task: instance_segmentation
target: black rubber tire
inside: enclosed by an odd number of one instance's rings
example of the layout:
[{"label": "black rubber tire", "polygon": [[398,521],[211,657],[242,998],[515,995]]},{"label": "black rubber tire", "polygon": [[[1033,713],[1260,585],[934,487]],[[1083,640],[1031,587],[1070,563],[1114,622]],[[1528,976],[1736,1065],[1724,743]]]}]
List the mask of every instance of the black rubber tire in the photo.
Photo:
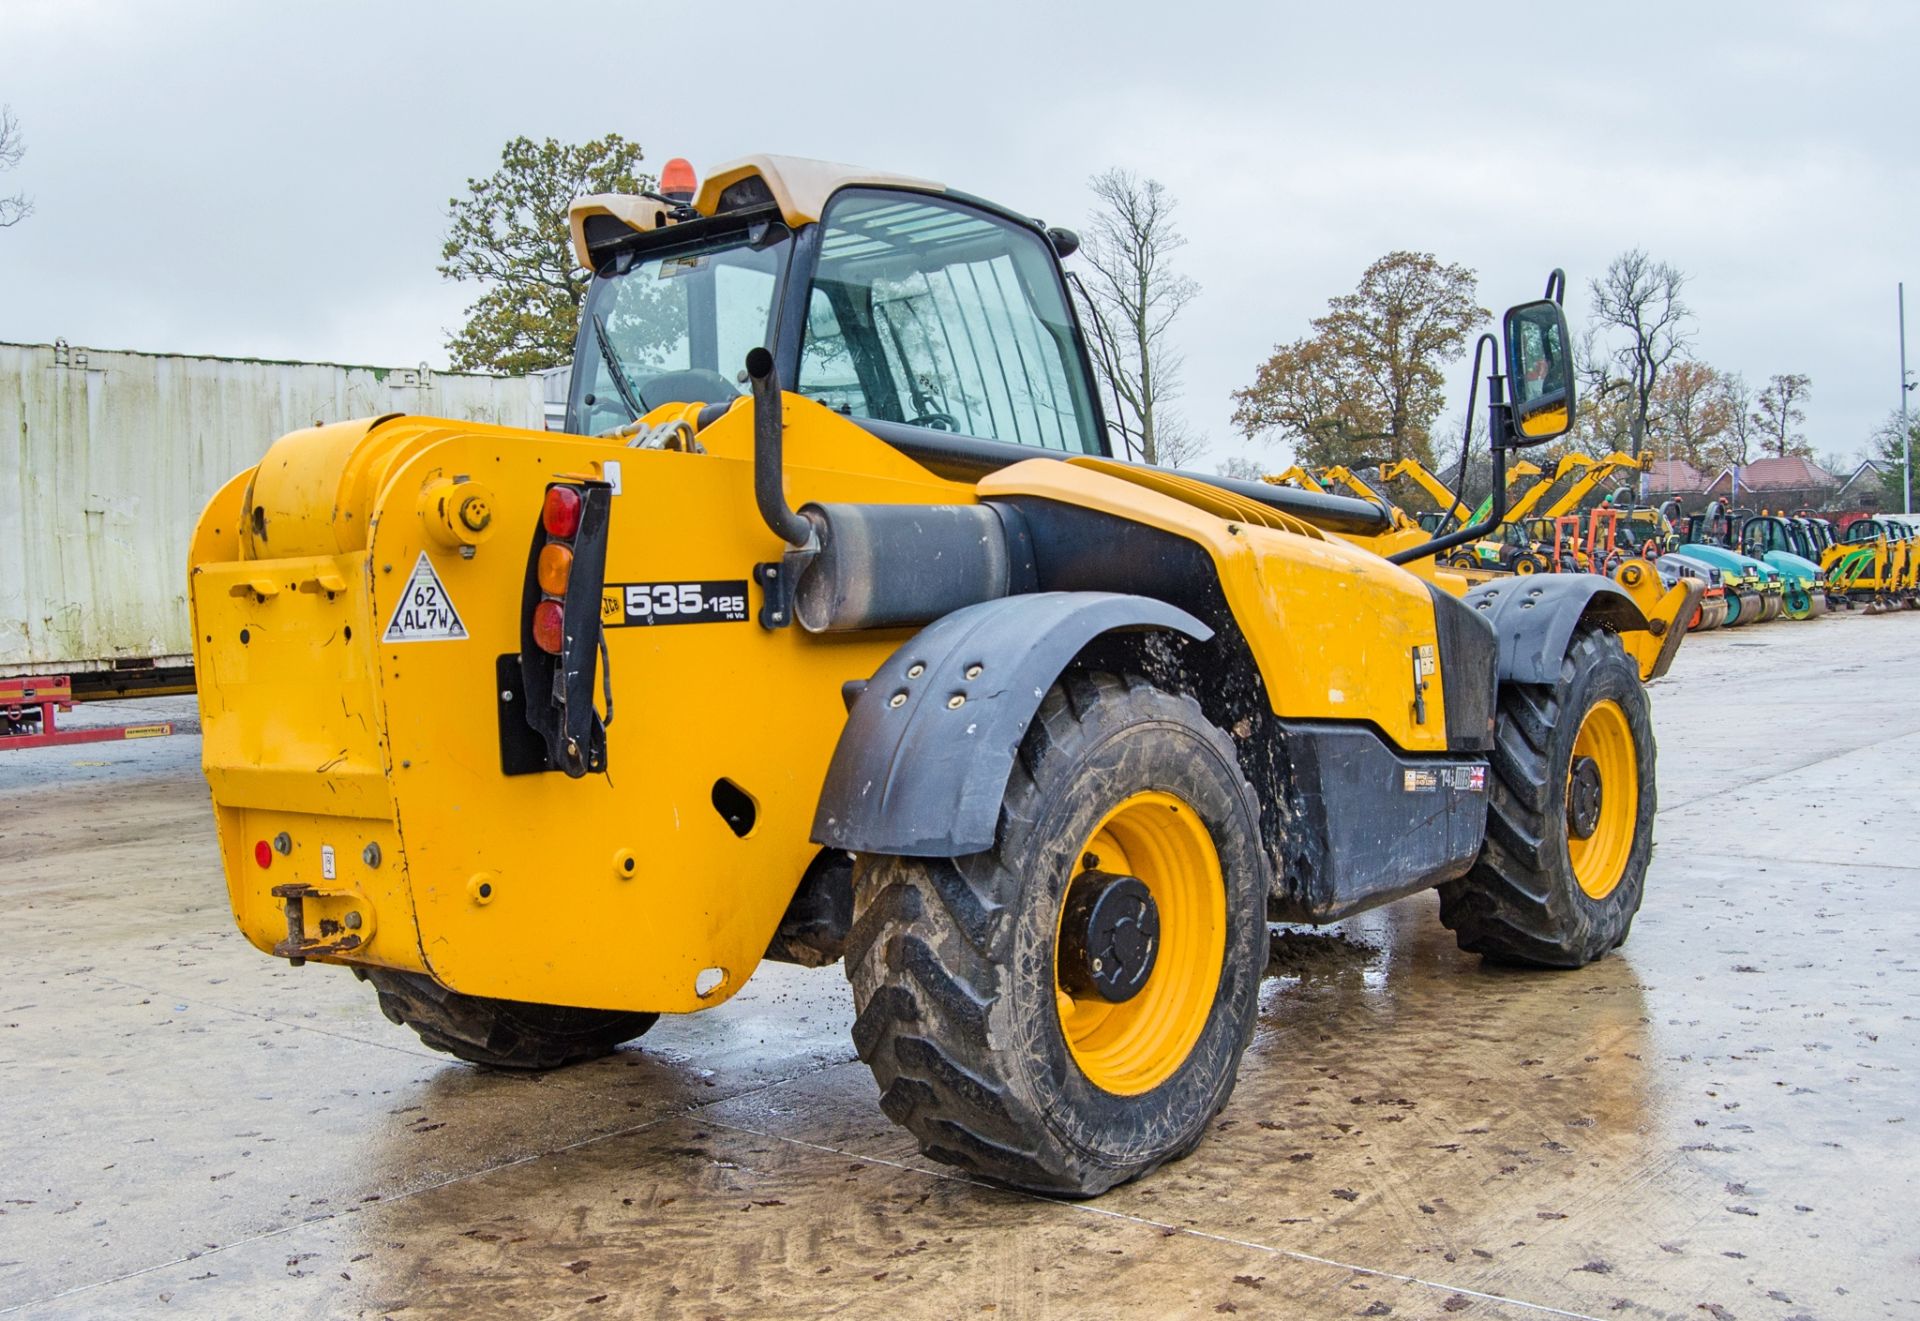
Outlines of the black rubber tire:
[{"label": "black rubber tire", "polygon": [[452,991],[426,975],[380,968],[356,968],[355,972],[374,986],[382,1010],[390,1021],[413,1029],[425,1044],[474,1064],[503,1069],[546,1070],[597,1058],[648,1031],[659,1018],[655,1013],[575,1008],[474,996]]},{"label": "black rubber tire", "polygon": [[[1260,842],[1258,800],[1241,772],[1231,740],[1206,720],[1197,703],[1130,678],[1077,673],[1050,690],[1025,739],[1001,807],[995,848],[952,860],[863,855],[856,863],[856,915],[845,960],[857,1010],[853,1042],[879,1083],[883,1111],[915,1135],[926,1155],[1013,1187],[1066,1196],[1093,1196],[1191,1152],[1231,1093],[1239,1061],[1253,1030],[1266,951],[1267,862]],[[1226,951],[1211,1010],[1194,1046],[1172,1076],[1145,1093],[1127,1097],[1094,1086],[1075,1063],[1062,1031],[1055,997],[1053,948],[1061,906],[1083,842],[1113,805],[1147,788],[1176,794],[1205,822],[1221,863],[1226,893]]]},{"label": "black rubber tire", "polygon": [[[1577,632],[1553,685],[1505,684],[1500,690],[1486,838],[1476,863],[1464,878],[1440,886],[1441,921],[1455,932],[1459,947],[1496,962],[1551,968],[1580,968],[1623,943],[1642,899],[1656,809],[1655,748],[1648,700],[1636,668],[1613,633],[1588,627]],[[1567,786],[1575,738],[1589,708],[1607,698],[1619,703],[1632,736],[1639,779],[1638,805],[1630,849],[1620,881],[1604,899],[1591,899],[1576,882],[1568,851]]]},{"label": "black rubber tire", "polygon": [[1447,561],[1448,567],[1456,569],[1473,569],[1479,566],[1477,558],[1471,551],[1455,551],[1449,553]]}]

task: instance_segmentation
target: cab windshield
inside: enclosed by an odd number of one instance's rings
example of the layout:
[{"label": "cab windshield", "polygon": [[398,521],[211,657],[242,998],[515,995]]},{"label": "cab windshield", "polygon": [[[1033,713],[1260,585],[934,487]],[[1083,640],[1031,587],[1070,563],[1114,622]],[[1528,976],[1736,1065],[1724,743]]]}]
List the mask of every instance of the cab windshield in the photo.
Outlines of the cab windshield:
[{"label": "cab windshield", "polygon": [[772,342],[771,318],[790,247],[790,230],[776,220],[763,221],[681,244],[621,252],[610,259],[593,280],[580,321],[572,379],[567,429],[580,434],[601,434],[666,403],[723,403],[747,392],[738,377],[748,350]]}]

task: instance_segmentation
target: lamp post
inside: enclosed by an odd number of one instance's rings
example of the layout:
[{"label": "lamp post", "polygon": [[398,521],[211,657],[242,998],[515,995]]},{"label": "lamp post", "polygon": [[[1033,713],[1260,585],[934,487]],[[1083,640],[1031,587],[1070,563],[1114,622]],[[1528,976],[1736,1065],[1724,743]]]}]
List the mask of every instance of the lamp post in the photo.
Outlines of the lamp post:
[{"label": "lamp post", "polygon": [[1907,394],[1914,389],[1914,383],[1909,381],[1906,360],[1905,320],[1904,313],[1904,281],[1897,285],[1899,320],[1900,368],[1900,423],[1903,453],[1903,513],[1912,515],[1911,437],[1908,422]]}]

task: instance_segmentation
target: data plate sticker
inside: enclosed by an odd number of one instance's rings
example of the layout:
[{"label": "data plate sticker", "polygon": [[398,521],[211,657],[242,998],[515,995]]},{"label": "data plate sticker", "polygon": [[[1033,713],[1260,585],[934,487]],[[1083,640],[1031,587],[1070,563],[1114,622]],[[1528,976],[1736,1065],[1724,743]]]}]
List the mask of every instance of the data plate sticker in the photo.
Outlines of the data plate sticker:
[{"label": "data plate sticker", "polygon": [[748,621],[748,584],[746,579],[693,582],[611,584],[604,586],[601,605],[602,625],[609,627],[736,622]]}]

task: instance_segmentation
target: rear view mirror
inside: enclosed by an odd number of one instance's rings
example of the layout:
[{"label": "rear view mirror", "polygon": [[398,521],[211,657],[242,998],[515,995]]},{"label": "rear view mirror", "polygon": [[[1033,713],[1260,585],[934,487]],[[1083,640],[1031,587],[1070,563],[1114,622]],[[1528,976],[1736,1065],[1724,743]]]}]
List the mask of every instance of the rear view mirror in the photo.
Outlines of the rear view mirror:
[{"label": "rear view mirror", "polygon": [[1564,434],[1573,426],[1575,394],[1569,336],[1563,311],[1555,301],[1545,299],[1509,308],[1504,319],[1504,335],[1512,389],[1512,411],[1515,441],[1524,446],[1546,442]]}]

